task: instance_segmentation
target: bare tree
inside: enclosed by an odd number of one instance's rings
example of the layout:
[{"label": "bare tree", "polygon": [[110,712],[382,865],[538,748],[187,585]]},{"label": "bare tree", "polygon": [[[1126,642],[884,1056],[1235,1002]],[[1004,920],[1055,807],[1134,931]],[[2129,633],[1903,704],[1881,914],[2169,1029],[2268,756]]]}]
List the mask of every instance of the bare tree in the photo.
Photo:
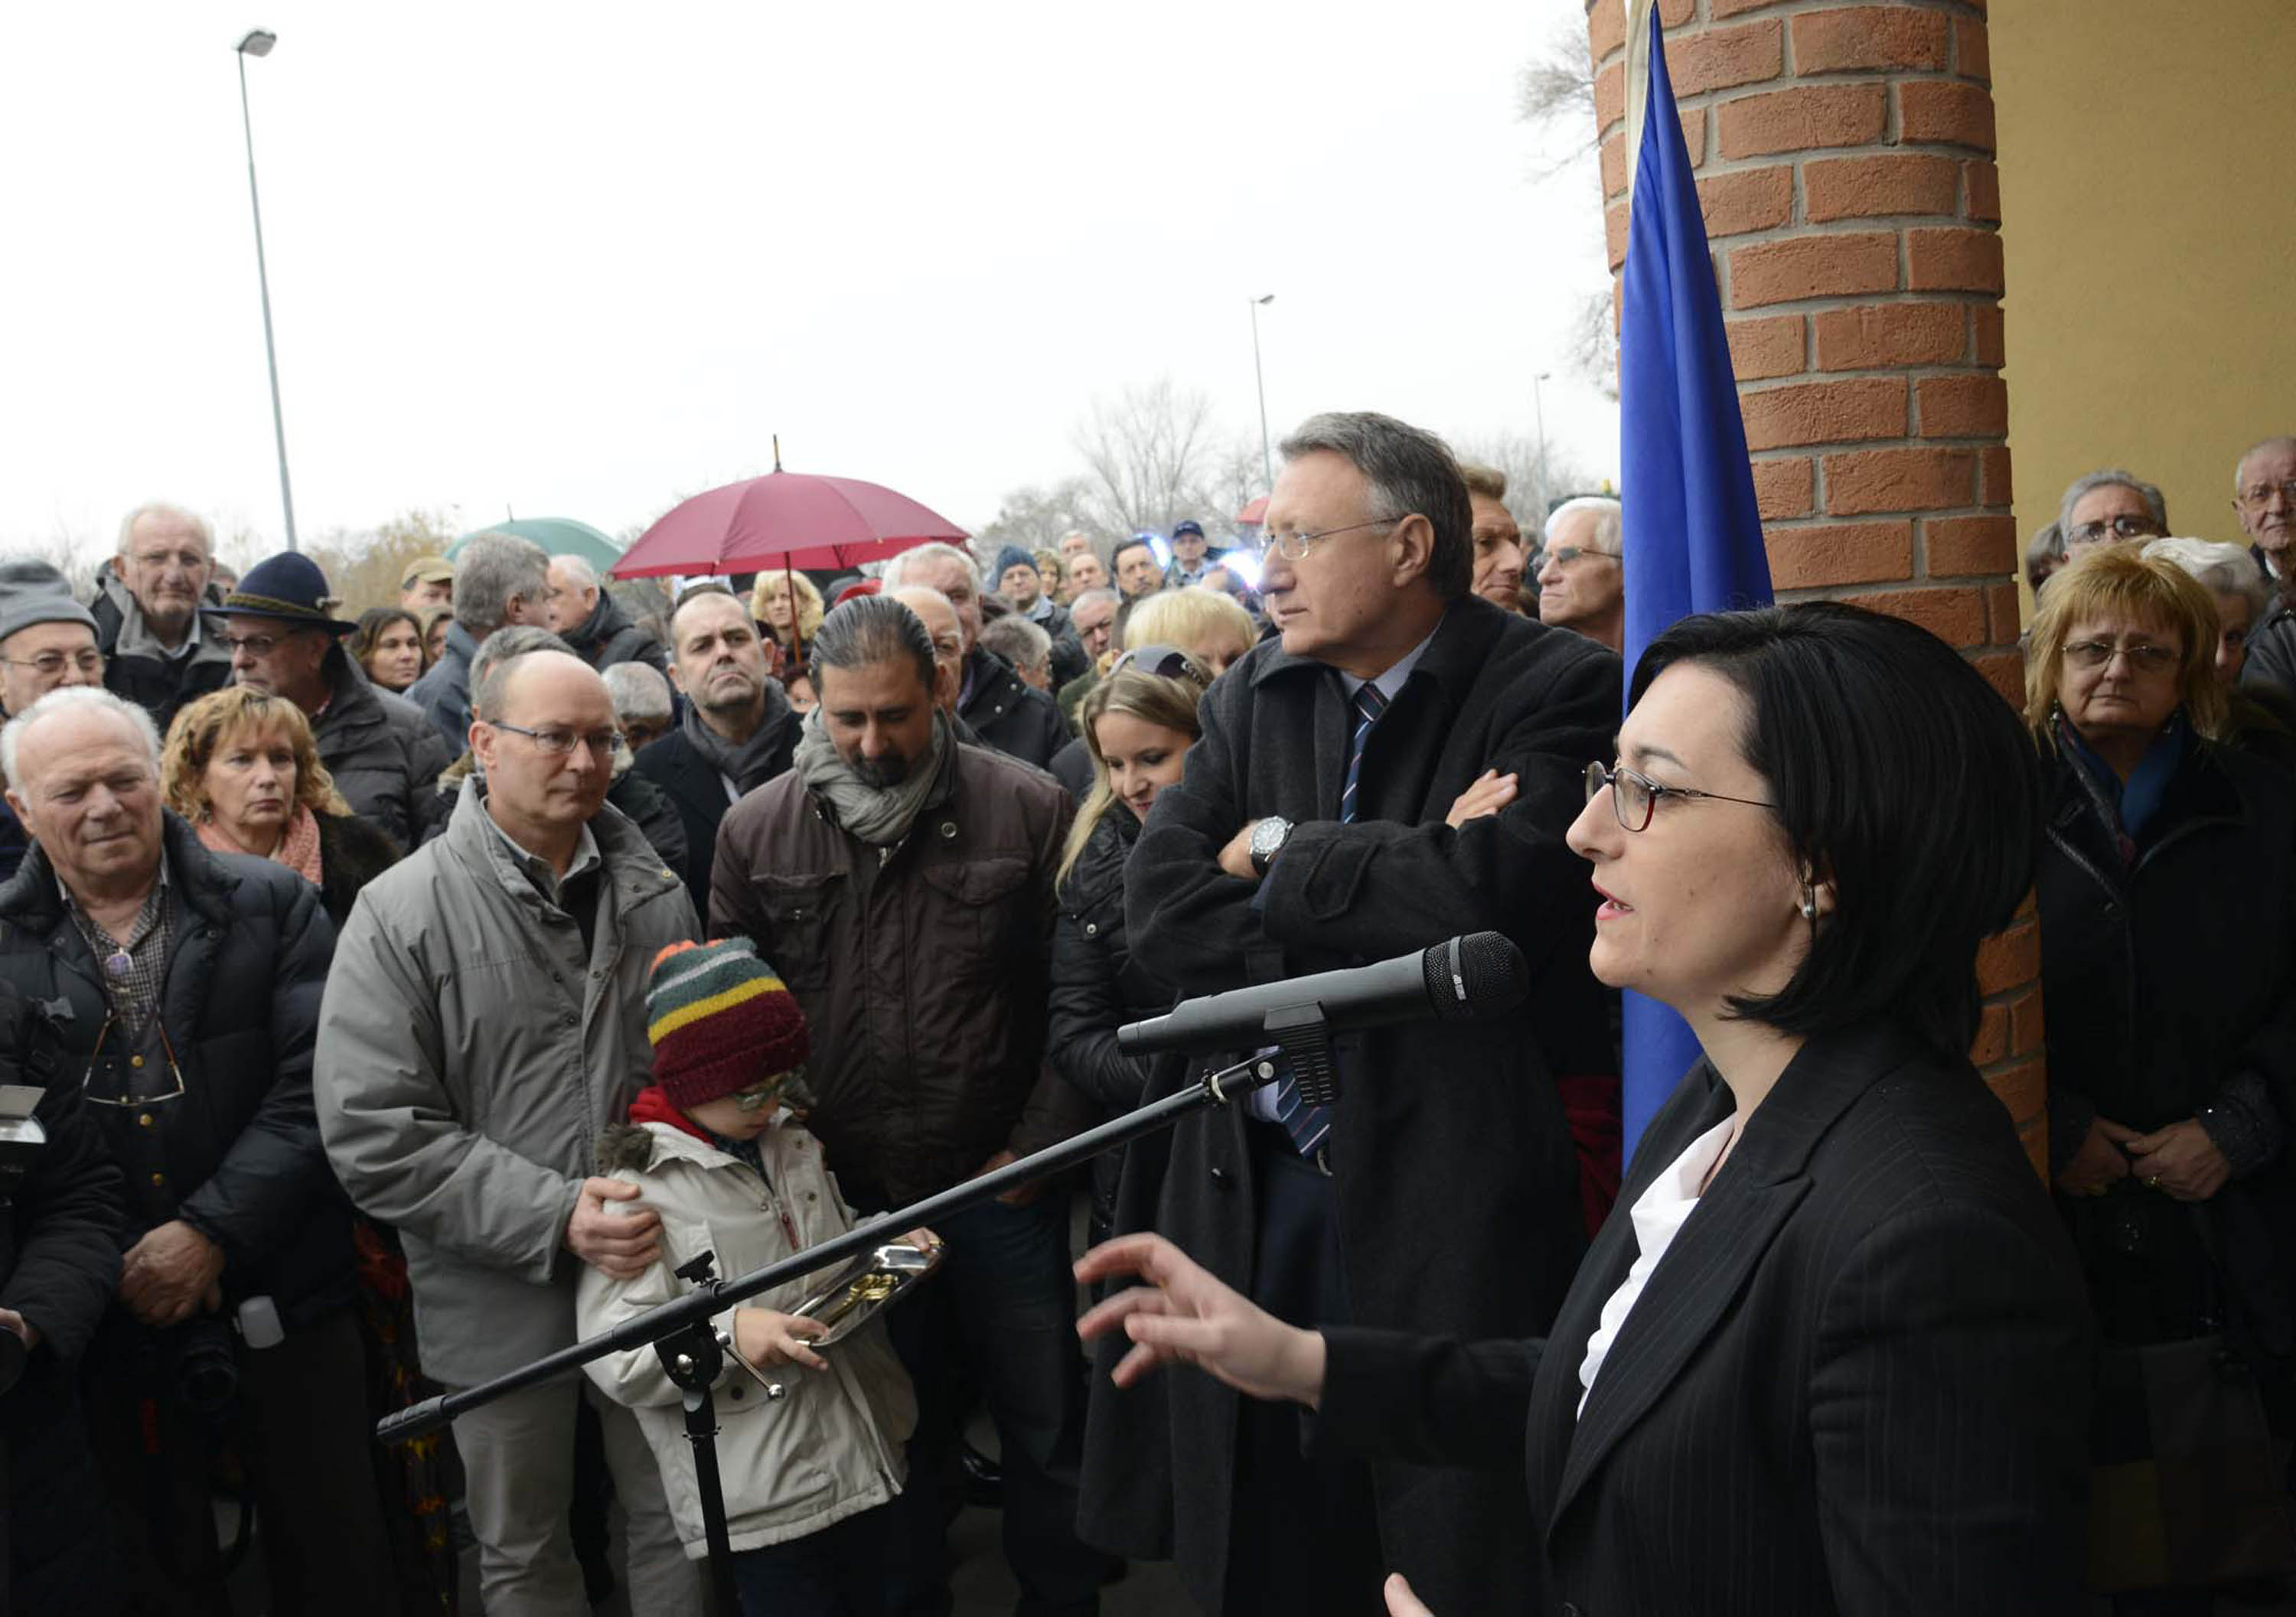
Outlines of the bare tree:
[{"label": "bare tree", "polygon": [[1614,305],[1608,287],[1582,293],[1573,316],[1564,362],[1571,372],[1614,401],[1620,397],[1619,347],[1614,322]]},{"label": "bare tree", "polygon": [[1517,118],[1544,135],[1564,136],[1559,153],[1539,177],[1562,171],[1596,151],[1599,142],[1594,95],[1594,68],[1583,24],[1569,15],[1555,19],[1518,78]]},{"label": "bare tree", "polygon": [[1560,501],[1573,495],[1600,492],[1608,483],[1568,452],[1548,441],[1543,464],[1538,439],[1507,431],[1499,432],[1455,440],[1455,449],[1461,459],[1492,467],[1506,475],[1507,489],[1504,503],[1527,537],[1543,529],[1546,513]]},{"label": "bare tree", "polygon": [[1128,388],[1114,398],[1096,398],[1073,443],[1086,465],[1085,508],[1091,525],[1106,533],[1166,532],[1182,517],[1201,519],[1220,503],[1213,492],[1223,448],[1208,398],[1199,391],[1180,392],[1168,376],[1144,387]]},{"label": "bare tree", "polygon": [[974,534],[973,546],[986,558],[992,558],[1001,547],[1010,544],[1029,551],[1056,548],[1060,537],[1079,529],[1100,539],[1113,537],[1101,529],[1092,514],[1091,489],[1086,479],[1072,475],[1049,486],[1031,484],[1009,491],[1002,497],[996,516]]}]

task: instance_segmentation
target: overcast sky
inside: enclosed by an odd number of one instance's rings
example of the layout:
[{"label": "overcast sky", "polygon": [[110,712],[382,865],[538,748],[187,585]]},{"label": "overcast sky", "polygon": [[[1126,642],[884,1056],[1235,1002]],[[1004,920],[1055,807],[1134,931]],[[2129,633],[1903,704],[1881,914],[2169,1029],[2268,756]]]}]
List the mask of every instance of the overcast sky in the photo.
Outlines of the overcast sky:
[{"label": "overcast sky", "polygon": [[504,514],[578,516],[611,532],[652,520],[681,496],[769,469],[775,431],[788,467],[881,480],[977,528],[1007,489],[1078,471],[1073,430],[1093,398],[1162,377],[1207,393],[1228,429],[1258,436],[1247,297],[1274,291],[1260,323],[1273,430],[1320,408],[1381,408],[1460,438],[1533,431],[1532,375],[1547,369],[1546,427],[1560,455],[1615,472],[1616,409],[1564,371],[1572,306],[1605,280],[1592,164],[1541,181],[1554,152],[1515,118],[1515,74],[1575,0],[1457,0],[1353,13],[1322,4],[675,6],[176,0],[12,8],[0,76],[0,212],[12,242],[0,305],[0,547],[81,533],[100,554],[129,505],[169,497],[276,548],[281,523],[233,44],[251,25],[279,34],[274,54],[248,63],[298,525],[307,538],[431,506],[473,528]]}]

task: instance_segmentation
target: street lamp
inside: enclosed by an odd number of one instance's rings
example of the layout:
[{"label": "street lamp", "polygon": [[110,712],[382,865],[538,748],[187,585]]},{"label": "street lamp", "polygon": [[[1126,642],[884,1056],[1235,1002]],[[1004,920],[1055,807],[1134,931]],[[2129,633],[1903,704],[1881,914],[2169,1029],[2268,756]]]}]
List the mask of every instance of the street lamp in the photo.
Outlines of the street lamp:
[{"label": "street lamp", "polygon": [[245,71],[248,56],[266,57],[276,43],[275,34],[258,28],[248,32],[235,46],[247,148],[250,199],[253,216],[266,359],[272,398],[287,546],[291,553],[298,548],[293,513],[269,299]]},{"label": "street lamp", "polygon": [[1538,520],[1542,531],[1549,511],[1549,500],[1547,443],[1544,427],[1543,405],[1543,382],[1551,378],[1552,373],[1538,373],[1534,378],[1534,392],[1538,441]]},{"label": "street lamp", "polygon": [[1273,492],[1272,453],[1265,399],[1264,372],[1262,366],[1257,314],[1259,307],[1272,302],[1275,295],[1271,293],[1248,299],[1251,324],[1258,399],[1263,441],[1263,469],[1268,492]]}]

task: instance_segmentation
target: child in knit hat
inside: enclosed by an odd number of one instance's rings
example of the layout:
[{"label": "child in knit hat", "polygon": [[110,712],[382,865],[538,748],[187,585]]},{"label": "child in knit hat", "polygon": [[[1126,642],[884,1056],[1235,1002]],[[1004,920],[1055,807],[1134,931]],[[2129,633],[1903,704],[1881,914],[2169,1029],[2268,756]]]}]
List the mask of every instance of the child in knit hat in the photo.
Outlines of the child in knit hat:
[{"label": "child in knit hat", "polygon": [[[589,1337],[687,1292],[672,1270],[706,1250],[716,1252],[719,1276],[735,1276],[844,1233],[853,1225],[816,1142],[790,1107],[809,1046],[798,1002],[744,939],[673,945],[655,959],[646,998],[654,1082],[633,1100],[629,1123],[608,1129],[599,1142],[599,1171],[641,1187],[642,1202],[662,1219],[661,1257],[643,1276],[622,1282],[585,1265],[578,1293],[579,1334]],[[831,1613],[882,1609],[898,1541],[890,1503],[904,1481],[904,1444],[914,1423],[914,1392],[877,1320],[819,1352],[809,1344],[825,1327],[787,1312],[820,1280],[814,1276],[762,1294],[713,1322],[732,1333],[740,1356],[760,1369],[792,1363],[785,1399],[774,1403],[740,1367],[729,1366],[714,1390],[720,1430],[716,1445],[744,1613]],[[707,1552],[698,1490],[677,1391],[650,1347],[595,1359],[586,1370],[605,1394],[635,1409],[657,1460],[686,1555],[698,1559]]]}]

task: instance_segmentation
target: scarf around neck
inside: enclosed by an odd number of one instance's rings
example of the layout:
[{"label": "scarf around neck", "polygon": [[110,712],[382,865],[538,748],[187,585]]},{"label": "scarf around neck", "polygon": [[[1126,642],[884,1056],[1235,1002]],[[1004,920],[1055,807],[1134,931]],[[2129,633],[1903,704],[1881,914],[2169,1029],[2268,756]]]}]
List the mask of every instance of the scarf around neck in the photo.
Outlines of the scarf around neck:
[{"label": "scarf around neck", "polygon": [[937,710],[933,715],[931,740],[924,754],[914,761],[903,781],[890,788],[873,787],[857,777],[827,735],[821,708],[806,716],[792,765],[806,788],[826,800],[840,827],[865,843],[883,849],[901,841],[937,787],[953,743],[948,717]]},{"label": "scarf around neck", "polygon": [[[266,858],[294,870],[315,887],[322,886],[324,869],[316,817],[308,806],[299,806],[277,847]],[[211,817],[200,821],[193,829],[203,846],[214,852],[253,855],[253,851],[238,842],[220,823]]]},{"label": "scarf around neck", "polygon": [[697,705],[689,702],[681,725],[687,740],[714,769],[734,782],[737,792],[746,794],[772,776],[782,727],[781,721],[788,710],[775,681],[767,681],[765,708],[759,724],[745,743],[732,744],[703,721]]}]

